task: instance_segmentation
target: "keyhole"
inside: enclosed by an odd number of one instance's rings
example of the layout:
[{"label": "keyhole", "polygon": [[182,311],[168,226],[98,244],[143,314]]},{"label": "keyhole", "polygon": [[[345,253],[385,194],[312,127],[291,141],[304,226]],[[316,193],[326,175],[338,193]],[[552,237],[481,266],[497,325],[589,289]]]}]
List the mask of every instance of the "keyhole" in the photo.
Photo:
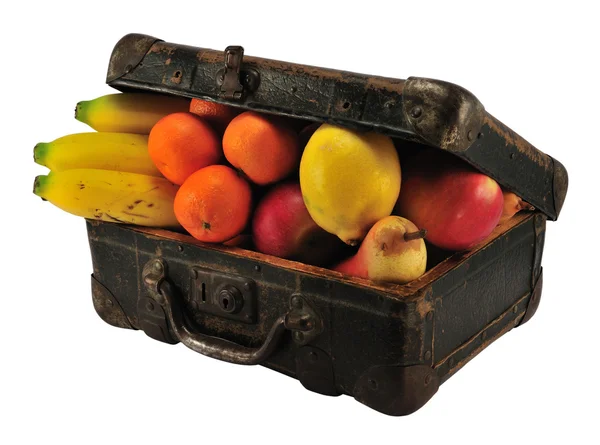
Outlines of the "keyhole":
[{"label": "keyhole", "polygon": [[239,290],[233,286],[227,285],[218,293],[217,300],[218,304],[223,311],[227,313],[234,313],[239,312],[243,304],[242,296]]}]

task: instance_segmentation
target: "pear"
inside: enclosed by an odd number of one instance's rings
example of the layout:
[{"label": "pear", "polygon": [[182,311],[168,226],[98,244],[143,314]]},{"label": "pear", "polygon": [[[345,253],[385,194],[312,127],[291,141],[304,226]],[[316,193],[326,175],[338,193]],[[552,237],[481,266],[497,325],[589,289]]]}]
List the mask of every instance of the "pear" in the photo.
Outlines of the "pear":
[{"label": "pear", "polygon": [[417,227],[414,223],[402,217],[396,216],[388,216],[380,220],[370,229],[356,254],[335,266],[334,270],[353,276],[378,281],[405,284],[421,276],[426,271],[427,254],[424,239],[426,231]]},{"label": "pear", "polygon": [[517,213],[523,210],[534,210],[535,208],[520,198],[520,197],[513,193],[505,190],[502,190],[504,202],[503,211],[498,224],[502,224],[511,218]]}]

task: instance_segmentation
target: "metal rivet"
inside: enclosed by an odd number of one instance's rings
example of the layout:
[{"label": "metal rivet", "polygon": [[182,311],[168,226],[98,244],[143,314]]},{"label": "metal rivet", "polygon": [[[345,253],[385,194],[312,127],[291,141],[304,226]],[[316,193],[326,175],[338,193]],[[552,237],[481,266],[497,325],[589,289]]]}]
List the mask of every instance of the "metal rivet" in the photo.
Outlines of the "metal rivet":
[{"label": "metal rivet", "polygon": [[429,385],[432,379],[432,376],[428,374],[425,378],[424,382],[426,386]]},{"label": "metal rivet", "polygon": [[513,309],[513,313],[515,313],[515,315],[518,311],[518,306],[514,306]]},{"label": "metal rivet", "polygon": [[146,306],[146,309],[151,312],[151,311],[155,310],[153,309],[155,308],[153,303],[152,302],[148,302]]},{"label": "metal rivet", "polygon": [[472,130],[468,131],[467,135],[467,139],[470,141],[472,141],[474,138],[473,132],[471,131]]},{"label": "metal rivet", "polygon": [[244,287],[246,290],[250,290],[251,286],[249,282],[245,282],[247,283],[244,283]]},{"label": "metal rivet", "polygon": [[293,336],[295,341],[299,342],[303,342],[304,340],[304,334],[300,331],[294,331]]},{"label": "metal rivet", "polygon": [[515,157],[515,153],[510,153],[510,159],[514,159]]},{"label": "metal rivet", "polygon": [[107,298],[105,302],[106,306],[111,307],[113,306],[113,304],[112,300],[108,299]]},{"label": "metal rivet", "polygon": [[431,311],[427,313],[426,317],[427,321],[432,321],[433,319],[433,311]]},{"label": "metal rivet", "polygon": [[162,271],[162,264],[159,260],[155,261],[153,266],[156,271]]},{"label": "metal rivet", "polygon": [[384,103],[384,107],[390,109],[395,105],[395,102],[393,101],[388,101]]},{"label": "metal rivet", "polygon": [[479,132],[477,136],[478,139],[480,139],[484,137],[484,134],[481,132]]},{"label": "metal rivet", "polygon": [[131,71],[133,67],[132,66],[131,64],[127,64],[125,67],[125,73],[127,73]]},{"label": "metal rivet", "polygon": [[298,92],[297,91],[297,87],[293,86],[291,88],[291,92],[294,93]]},{"label": "metal rivet", "polygon": [[177,249],[179,252],[183,252],[184,249],[183,246],[179,245],[178,244]]},{"label": "metal rivet", "polygon": [[314,363],[315,362],[317,361],[317,355],[314,351],[310,351],[308,355],[310,361]]},{"label": "metal rivet", "polygon": [[449,367],[451,368],[455,365],[455,361],[454,358],[450,358],[448,362]]},{"label": "metal rivet", "polygon": [[378,385],[377,381],[373,379],[369,379],[368,381],[368,385],[371,390],[377,390]]},{"label": "metal rivet", "polygon": [[254,270],[258,272],[258,271],[262,270],[261,269],[260,265],[255,265],[254,268]]},{"label": "metal rivet", "polygon": [[432,356],[432,355],[431,351],[426,351],[425,354],[425,360],[430,360]]},{"label": "metal rivet", "polygon": [[419,118],[422,114],[422,110],[421,107],[415,106],[411,111],[411,116],[415,119]]},{"label": "metal rivet", "polygon": [[291,302],[292,307],[296,309],[302,309],[303,305],[303,302],[301,298],[297,296],[293,296],[295,297],[292,297]]}]

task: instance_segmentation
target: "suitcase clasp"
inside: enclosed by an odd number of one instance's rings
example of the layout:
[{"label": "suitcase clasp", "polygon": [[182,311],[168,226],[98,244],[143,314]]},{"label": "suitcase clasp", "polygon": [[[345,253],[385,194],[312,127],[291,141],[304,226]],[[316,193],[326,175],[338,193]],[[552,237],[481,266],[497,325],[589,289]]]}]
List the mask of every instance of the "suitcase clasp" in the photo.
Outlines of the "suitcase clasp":
[{"label": "suitcase clasp", "polygon": [[225,67],[217,72],[217,84],[220,89],[220,96],[226,99],[233,100],[242,100],[247,93],[255,91],[258,86],[260,77],[256,70],[248,68],[242,70],[244,50],[242,46],[229,46],[225,49],[224,58]]}]

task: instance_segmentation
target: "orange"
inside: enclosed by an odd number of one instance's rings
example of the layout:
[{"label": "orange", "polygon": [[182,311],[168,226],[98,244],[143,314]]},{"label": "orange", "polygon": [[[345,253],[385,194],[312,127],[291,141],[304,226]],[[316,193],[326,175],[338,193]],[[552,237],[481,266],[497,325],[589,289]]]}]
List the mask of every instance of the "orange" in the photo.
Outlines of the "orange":
[{"label": "orange", "polygon": [[199,99],[192,99],[190,105],[190,112],[200,117],[211,125],[221,136],[229,123],[239,112],[236,108],[226,105]]},{"label": "orange", "polygon": [[174,213],[181,226],[185,229],[195,238],[201,241],[218,243],[230,240],[240,234],[247,224],[251,213],[252,195],[250,186],[247,181],[239,176],[237,172],[228,166],[220,165],[213,165],[201,169],[189,176],[179,189],[174,199]]},{"label": "orange", "polygon": [[202,168],[219,162],[223,156],[220,142],[216,133],[209,124],[193,114],[185,112],[180,112],[167,115],[158,121],[150,132],[148,142],[149,155],[160,172],[171,182],[180,185],[193,173]]},{"label": "orange", "polygon": [[225,131],[223,138],[223,148],[226,159],[235,167],[240,170],[253,182],[260,185],[264,185],[276,182],[286,177],[299,165],[300,151],[296,133],[281,121],[274,117],[262,115],[250,110],[239,115],[232,120]]}]

